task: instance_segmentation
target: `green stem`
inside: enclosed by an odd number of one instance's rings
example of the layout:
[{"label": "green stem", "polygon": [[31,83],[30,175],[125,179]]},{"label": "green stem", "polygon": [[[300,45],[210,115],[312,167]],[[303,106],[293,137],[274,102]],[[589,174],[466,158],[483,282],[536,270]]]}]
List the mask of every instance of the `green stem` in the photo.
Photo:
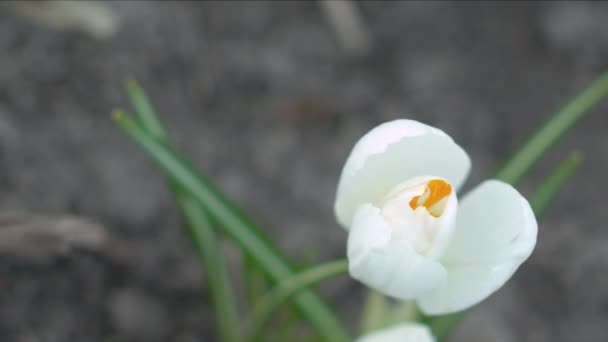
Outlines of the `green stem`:
[{"label": "green stem", "polygon": [[304,271],[284,280],[263,297],[253,311],[250,328],[249,341],[258,341],[265,325],[270,318],[272,314],[282,303],[301,290],[334,276],[348,272],[348,260],[338,260],[332,262],[317,266]]},{"label": "green stem", "polygon": [[363,334],[372,331],[381,327],[383,318],[387,309],[386,301],[385,296],[375,290],[370,289],[367,294],[361,317],[361,333]]}]

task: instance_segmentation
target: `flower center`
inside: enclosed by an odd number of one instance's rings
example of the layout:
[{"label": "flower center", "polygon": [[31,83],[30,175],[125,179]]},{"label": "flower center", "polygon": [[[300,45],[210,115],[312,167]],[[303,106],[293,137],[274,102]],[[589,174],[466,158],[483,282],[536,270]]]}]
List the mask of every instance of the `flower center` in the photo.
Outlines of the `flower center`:
[{"label": "flower center", "polygon": [[446,205],[447,200],[452,191],[451,185],[442,179],[433,179],[427,183],[424,191],[421,195],[412,197],[409,203],[410,209],[415,210],[421,206],[425,208],[432,217],[439,217],[442,215]]},{"label": "flower center", "polygon": [[446,243],[449,241],[454,224],[457,207],[457,199],[450,183],[446,180],[430,176],[420,176],[408,180],[395,187],[378,205],[384,218],[392,229],[391,237],[395,239],[403,239],[409,241],[414,249],[420,254],[438,256],[444,251]]}]

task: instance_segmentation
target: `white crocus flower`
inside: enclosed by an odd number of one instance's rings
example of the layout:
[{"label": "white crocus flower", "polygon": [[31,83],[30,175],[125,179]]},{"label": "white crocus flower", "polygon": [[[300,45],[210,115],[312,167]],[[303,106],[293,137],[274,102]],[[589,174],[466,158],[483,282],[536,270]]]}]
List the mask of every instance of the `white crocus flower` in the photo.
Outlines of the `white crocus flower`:
[{"label": "white crocus flower", "polygon": [[395,326],[380,330],[374,331],[359,338],[354,342],[433,342],[435,341],[428,327],[424,325],[416,323],[404,323]]},{"label": "white crocus flower", "polygon": [[512,186],[497,180],[484,181],[459,201],[455,193],[464,182],[470,169],[470,161],[466,152],[441,130],[410,120],[396,120],[376,127],[358,141],[345,164],[338,187],[335,208],[337,219],[349,231],[348,246],[349,271],[352,277],[391,297],[416,301],[426,314],[445,314],[465,309],[483,300],[503,285],[530,255],[536,243],[537,223],[528,202]]}]

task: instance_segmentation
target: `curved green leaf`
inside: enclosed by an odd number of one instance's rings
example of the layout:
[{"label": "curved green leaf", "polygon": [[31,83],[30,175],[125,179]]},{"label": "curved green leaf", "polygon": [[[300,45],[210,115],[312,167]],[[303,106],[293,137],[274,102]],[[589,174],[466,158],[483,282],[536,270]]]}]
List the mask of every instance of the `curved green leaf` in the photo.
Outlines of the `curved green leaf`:
[{"label": "curved green leaf", "polygon": [[260,337],[263,327],[270,318],[272,314],[282,303],[293,295],[304,289],[331,277],[348,272],[348,260],[338,260],[325,264],[316,266],[304,271],[284,280],[263,297],[256,306],[252,318],[250,328],[250,341],[257,341]]}]

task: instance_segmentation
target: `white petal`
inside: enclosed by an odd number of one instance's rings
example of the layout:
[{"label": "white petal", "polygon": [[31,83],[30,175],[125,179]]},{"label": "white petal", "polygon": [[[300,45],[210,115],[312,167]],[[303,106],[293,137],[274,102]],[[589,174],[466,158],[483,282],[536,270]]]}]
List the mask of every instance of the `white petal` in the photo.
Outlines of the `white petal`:
[{"label": "white petal", "polygon": [[417,323],[404,323],[380,330],[374,331],[357,339],[356,342],[434,342],[435,340],[432,335],[430,329],[425,325]]},{"label": "white petal", "polygon": [[357,210],[349,236],[348,245],[349,270],[352,277],[386,295],[402,299],[413,299],[433,289],[445,279],[445,270],[439,262],[423,256],[415,252],[408,241],[391,239],[391,230],[382,216],[379,209],[369,204],[364,204]]},{"label": "white petal", "polygon": [[481,301],[501,287],[530,255],[536,243],[537,233],[537,223],[529,203],[511,186],[498,180],[490,180],[481,184],[461,200],[453,239],[441,261],[448,271],[447,281],[432,292],[420,299],[419,304],[427,314],[441,314],[463,310]]},{"label": "white petal", "polygon": [[511,259],[525,260],[529,257],[536,243],[537,231],[537,223],[533,212],[527,200],[514,188],[509,184],[496,180],[489,180],[482,183],[462,198],[457,216],[456,228],[453,239],[444,258],[453,263],[473,263],[482,260],[494,262],[507,261]]},{"label": "white petal", "polygon": [[346,229],[350,228],[354,213],[359,205],[365,203],[375,203],[401,182],[417,176],[430,175],[446,179],[457,189],[462,185],[470,169],[470,159],[464,150],[459,146],[446,134],[440,130],[413,120],[396,120],[379,125],[361,138],[355,145],[343,168],[336,195],[335,212],[338,220]]}]

